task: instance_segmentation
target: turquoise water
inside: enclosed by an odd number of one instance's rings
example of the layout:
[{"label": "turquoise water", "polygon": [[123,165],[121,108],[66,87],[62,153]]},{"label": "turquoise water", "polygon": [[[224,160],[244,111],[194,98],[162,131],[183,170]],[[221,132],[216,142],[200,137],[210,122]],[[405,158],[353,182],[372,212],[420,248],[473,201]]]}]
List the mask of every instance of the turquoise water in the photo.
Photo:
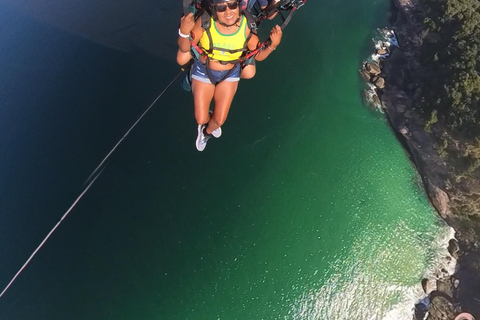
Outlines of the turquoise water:
[{"label": "turquoise water", "polygon": [[[268,60],[259,64],[256,78],[241,84],[221,138],[210,143],[202,154],[193,147],[196,133],[191,96],[175,85],[113,155],[101,177],[0,302],[0,319],[396,319],[411,319],[410,310],[419,294],[421,278],[434,261],[438,250],[435,245],[443,229],[418,185],[413,168],[382,117],[363,107],[360,95],[363,86],[357,71],[363,57],[369,55],[369,40],[375,28],[385,26],[389,0],[348,3],[344,1],[311,1],[298,12],[285,32],[283,43]],[[118,53],[18,16],[16,23],[23,25],[30,38],[29,55],[4,54],[9,78],[4,76],[2,131],[2,175],[0,211],[1,258],[0,285],[5,285],[77,196],[85,179],[140,114],[179,70],[172,62],[141,54]],[[5,43],[15,49],[20,37],[12,33]],[[50,40],[42,46],[42,36]]]}]

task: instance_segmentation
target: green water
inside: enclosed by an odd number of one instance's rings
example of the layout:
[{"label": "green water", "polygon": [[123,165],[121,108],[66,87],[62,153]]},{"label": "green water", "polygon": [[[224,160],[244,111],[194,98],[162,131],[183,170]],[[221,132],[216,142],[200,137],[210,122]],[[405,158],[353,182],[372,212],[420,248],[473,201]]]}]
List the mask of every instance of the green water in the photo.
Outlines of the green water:
[{"label": "green water", "polygon": [[[282,44],[269,59],[259,64],[256,79],[242,81],[221,138],[210,142],[202,154],[195,150],[196,125],[193,117],[192,98],[176,85],[159,101],[158,105],[115,153],[101,177],[0,302],[0,319],[227,319],[410,319],[414,299],[419,298],[420,280],[435,258],[437,249],[434,245],[443,229],[418,185],[414,170],[383,118],[362,105],[360,94],[363,85],[358,75],[358,68],[363,58],[370,54],[369,42],[374,29],[386,25],[390,1],[310,1],[300,9],[285,32]],[[105,91],[93,94],[78,110],[101,98],[100,115],[92,108],[89,119],[98,117],[97,123],[69,120],[80,142],[72,143],[66,127],[64,135],[56,136],[67,151],[49,158],[55,164],[30,164],[34,170],[52,172],[36,179],[27,176],[16,182],[24,194],[39,194],[36,202],[18,212],[15,220],[4,211],[1,215],[4,233],[2,252],[10,257],[1,274],[2,284],[7,282],[76,197],[83,181],[142,111],[179,70],[172,61],[148,62],[126,56],[111,57],[108,51],[100,51],[110,62],[103,72],[117,78]],[[25,189],[31,180],[40,185],[35,189]],[[57,118],[52,114],[47,123],[54,127]],[[56,161],[62,161],[62,171],[57,171]]]}]

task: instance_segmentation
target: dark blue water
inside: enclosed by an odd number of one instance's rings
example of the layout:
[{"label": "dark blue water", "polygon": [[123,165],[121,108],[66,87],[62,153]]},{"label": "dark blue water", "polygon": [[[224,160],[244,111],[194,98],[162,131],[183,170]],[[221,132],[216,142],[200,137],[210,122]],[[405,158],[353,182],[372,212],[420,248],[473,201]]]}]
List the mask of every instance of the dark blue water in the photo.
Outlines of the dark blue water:
[{"label": "dark blue water", "polygon": [[[170,81],[165,75],[175,76],[179,69],[175,65],[141,52],[127,53],[110,49],[28,18],[1,6],[0,67],[0,212],[1,218],[0,229],[1,283],[5,285],[30,254],[78,195],[84,181],[107,152],[166,84]],[[91,216],[79,220],[71,219],[59,233],[57,244],[43,251],[28,270],[36,272],[22,276],[1,303],[0,319],[27,319],[34,314],[38,316],[50,314],[52,307],[49,293],[56,285],[60,291],[75,292],[76,285],[63,287],[62,275],[72,275],[83,270],[83,265],[76,269],[65,266],[76,263],[72,256],[83,256],[84,247],[69,243],[61,254],[55,249],[62,248],[62,233],[71,231],[79,235],[78,242],[89,242],[90,228],[101,222],[102,204],[114,206],[118,199],[107,197],[115,182],[115,178],[105,185],[107,192],[90,200],[101,206],[94,205],[89,212]],[[163,105],[163,114],[169,108],[168,114],[162,118],[161,109],[152,117],[164,133],[171,124],[170,118],[179,111],[187,114],[188,109]],[[66,264],[57,269],[48,262],[53,257]],[[112,175],[118,178],[134,176],[134,172],[121,172]],[[26,293],[25,299],[14,299],[16,291]],[[43,283],[45,272],[52,272],[53,278]],[[35,312],[25,307],[28,300],[33,304]],[[60,308],[70,304],[54,303]],[[140,143],[148,136],[151,132],[140,139]],[[154,148],[163,148],[161,143]],[[32,284],[39,290],[32,290]]]}]

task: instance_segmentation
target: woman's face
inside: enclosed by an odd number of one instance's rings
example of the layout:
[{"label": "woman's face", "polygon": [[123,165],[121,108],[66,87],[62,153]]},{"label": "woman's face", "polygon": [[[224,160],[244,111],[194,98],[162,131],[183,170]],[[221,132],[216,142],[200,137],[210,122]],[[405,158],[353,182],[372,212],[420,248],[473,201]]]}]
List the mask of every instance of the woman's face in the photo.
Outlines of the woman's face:
[{"label": "woman's face", "polygon": [[[235,23],[239,17],[239,5],[241,4],[238,4],[237,0],[232,0],[230,1],[215,5],[215,8],[219,21],[227,25],[231,25]],[[231,9],[231,8],[235,8],[236,9]]]}]

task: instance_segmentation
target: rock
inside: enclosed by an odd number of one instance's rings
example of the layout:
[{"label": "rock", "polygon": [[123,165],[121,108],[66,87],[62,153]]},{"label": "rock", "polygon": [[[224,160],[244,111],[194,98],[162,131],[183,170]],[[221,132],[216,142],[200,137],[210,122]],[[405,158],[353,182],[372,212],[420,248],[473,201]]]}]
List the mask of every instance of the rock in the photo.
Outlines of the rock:
[{"label": "rock", "polygon": [[458,288],[459,284],[460,284],[460,280],[458,279],[454,279],[453,286],[454,284],[454,288]]},{"label": "rock", "polygon": [[425,37],[425,40],[431,43],[435,43],[439,41],[440,41],[440,37],[437,33],[433,32],[429,32]]},{"label": "rock", "polygon": [[373,95],[371,101],[371,102],[374,106],[378,106],[380,108],[382,107],[381,102],[378,96],[379,95]]},{"label": "rock", "polygon": [[408,128],[404,127],[402,127],[399,129],[399,133],[403,135],[403,136],[407,136],[409,132]]},{"label": "rock", "polygon": [[453,297],[454,291],[453,284],[450,278],[442,280],[437,280],[436,282],[437,288],[437,292],[439,292],[443,294],[445,296],[447,296],[451,298]]},{"label": "rock", "polygon": [[430,195],[432,202],[441,216],[445,219],[451,214],[450,207],[449,205],[450,201],[449,197],[447,193],[436,186],[432,184],[430,186]]},{"label": "rock", "polygon": [[385,82],[384,78],[380,77],[381,76],[377,76],[372,79],[372,82],[377,88],[382,89],[385,87]]},{"label": "rock", "polygon": [[436,282],[425,278],[421,280],[423,281],[421,282],[424,293],[429,294],[435,290],[436,290]]},{"label": "rock", "polygon": [[432,298],[428,309],[429,313],[428,320],[450,320],[454,319],[456,313],[455,307],[451,300],[441,295],[437,295]]},{"label": "rock", "polygon": [[388,53],[388,51],[384,48],[379,48],[381,49],[377,49],[376,52],[378,55],[384,55]]},{"label": "rock", "polygon": [[364,65],[364,69],[370,74],[375,76],[380,74],[381,73],[381,69],[379,65],[376,63],[370,62],[366,62]]},{"label": "rock", "polygon": [[365,81],[370,81],[371,79],[371,75],[367,70],[363,69],[360,72],[360,73],[362,77]]},{"label": "rock", "polygon": [[458,260],[459,256],[459,254],[460,250],[459,245],[456,239],[450,239],[448,246],[448,251],[450,255],[454,258]]}]

